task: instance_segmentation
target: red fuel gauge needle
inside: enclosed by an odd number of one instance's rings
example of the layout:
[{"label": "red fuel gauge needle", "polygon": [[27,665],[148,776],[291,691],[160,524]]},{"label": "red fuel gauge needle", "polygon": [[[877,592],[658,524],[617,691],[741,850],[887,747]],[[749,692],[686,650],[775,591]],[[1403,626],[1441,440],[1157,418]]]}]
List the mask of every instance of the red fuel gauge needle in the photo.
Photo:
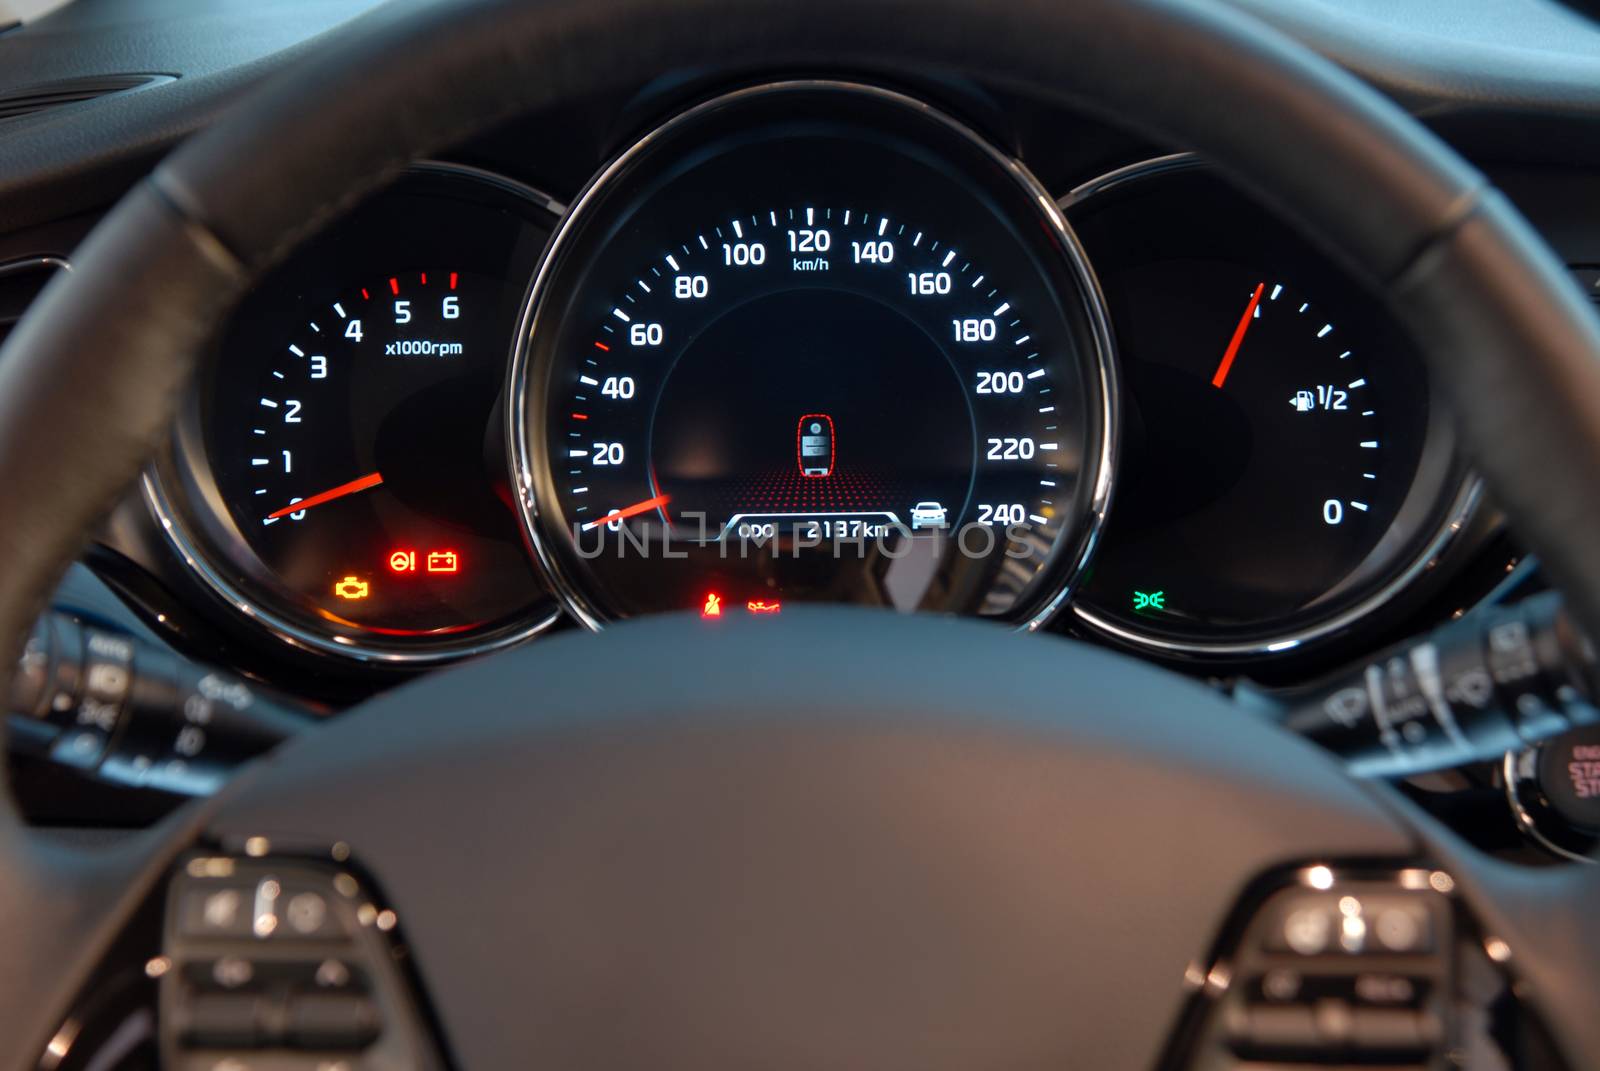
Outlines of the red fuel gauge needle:
[{"label": "red fuel gauge needle", "polygon": [[584,531],[615,521],[621,520],[665,506],[671,500],[669,495],[663,494],[612,512],[597,520],[585,523],[582,527]]},{"label": "red fuel gauge needle", "polygon": [[381,473],[374,472],[286,506],[268,515],[269,520],[276,519],[330,502],[349,495],[380,485],[384,482]]},{"label": "red fuel gauge needle", "polygon": [[1212,379],[1213,386],[1219,388],[1223,387],[1260,302],[1264,290],[1265,282],[1258,284],[1234,332],[1220,364]]}]

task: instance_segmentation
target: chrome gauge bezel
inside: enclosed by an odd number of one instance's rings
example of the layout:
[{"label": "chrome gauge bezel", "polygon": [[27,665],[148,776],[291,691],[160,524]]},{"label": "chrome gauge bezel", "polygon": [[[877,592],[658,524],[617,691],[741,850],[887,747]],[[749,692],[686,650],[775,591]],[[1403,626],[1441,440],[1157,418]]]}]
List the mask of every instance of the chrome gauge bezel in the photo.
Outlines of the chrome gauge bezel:
[{"label": "chrome gauge bezel", "polygon": [[837,93],[846,108],[852,95],[889,103],[936,125],[980,151],[1013,181],[1035,206],[1077,285],[1094,352],[1081,355],[1091,363],[1101,399],[1095,415],[1100,423],[1099,441],[1088,444],[1095,463],[1085,511],[1072,533],[1062,533],[1039,574],[1051,579],[1020,603],[1018,616],[994,618],[1026,632],[1040,628],[1052,620],[1074,593],[1098,544],[1111,501],[1119,400],[1117,369],[1109,313],[1087,256],[1053,197],[1023,164],[968,126],[923,100],[870,83],[825,79],[796,79],[758,84],[723,93],[681,111],[646,133],[601,169],[577,196],[546,248],[525,301],[507,389],[507,429],[524,533],[566,610],[589,631],[600,631],[612,618],[576,577],[546,527],[557,513],[541,501],[554,492],[545,437],[528,431],[542,422],[546,407],[545,369],[534,365],[533,344],[553,279],[559,274],[580,223],[586,223],[611,185],[669,136],[715,112],[760,98],[789,93]]},{"label": "chrome gauge bezel", "polygon": [[[172,437],[141,476],[140,493],[166,541],[199,583],[240,615],[291,648],[372,665],[424,667],[464,659],[518,645],[542,633],[560,619],[560,607],[551,599],[532,605],[526,618],[456,638],[417,637],[402,644],[381,643],[328,629],[317,629],[271,607],[265,599],[251,593],[246,570],[236,563],[253,561],[255,555],[230,523],[202,522],[194,513],[200,509],[218,519],[229,516],[213,476],[205,445],[198,388],[192,386],[178,413]],[[440,177],[518,199],[552,228],[566,207],[558,200],[508,176],[465,165],[429,160],[410,165],[407,175]],[[539,580],[548,586],[545,576],[534,563]]]},{"label": "chrome gauge bezel", "polygon": [[1565,825],[1543,799],[1536,770],[1540,753],[1540,745],[1518,751],[1507,751],[1501,763],[1501,778],[1508,809],[1519,832],[1532,843],[1559,859],[1591,866],[1600,865],[1600,858],[1590,853],[1595,846],[1595,839],[1584,835],[1573,826]]},{"label": "chrome gauge bezel", "polygon": [[[1421,468],[1432,466],[1441,473],[1439,494],[1424,502],[1414,502],[1415,492],[1407,499],[1401,513],[1420,512],[1440,518],[1414,554],[1397,560],[1390,568],[1378,570],[1388,578],[1359,600],[1292,628],[1263,630],[1258,638],[1213,642],[1181,639],[1131,627],[1077,601],[1072,606],[1073,616],[1089,630],[1115,642],[1161,656],[1188,659],[1233,660],[1285,655],[1336,637],[1377,615],[1437,567],[1475,518],[1483,498],[1482,480],[1464,466],[1436,384],[1429,380],[1430,411]],[[1063,213],[1127,185],[1187,171],[1206,171],[1211,166],[1195,153],[1172,153],[1122,166],[1077,186],[1057,202]]]}]

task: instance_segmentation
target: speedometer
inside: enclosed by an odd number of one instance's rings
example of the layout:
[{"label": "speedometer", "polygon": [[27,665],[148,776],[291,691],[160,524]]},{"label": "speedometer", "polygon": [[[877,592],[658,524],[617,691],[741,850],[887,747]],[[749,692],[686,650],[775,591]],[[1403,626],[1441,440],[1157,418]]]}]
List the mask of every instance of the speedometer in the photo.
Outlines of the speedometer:
[{"label": "speedometer", "polygon": [[1052,609],[1082,563],[1106,504],[1112,402],[1105,318],[1076,244],[1048,197],[1019,165],[932,109],[882,90],[828,83],[788,83],[720,98],[673,121],[619,159],[592,185],[565,222],[536,283],[513,388],[512,436],[526,474],[525,521],[576,614],[589,623],[656,610],[697,609],[704,614],[780,612],[786,602],[833,601],[976,613],[1028,622]]}]

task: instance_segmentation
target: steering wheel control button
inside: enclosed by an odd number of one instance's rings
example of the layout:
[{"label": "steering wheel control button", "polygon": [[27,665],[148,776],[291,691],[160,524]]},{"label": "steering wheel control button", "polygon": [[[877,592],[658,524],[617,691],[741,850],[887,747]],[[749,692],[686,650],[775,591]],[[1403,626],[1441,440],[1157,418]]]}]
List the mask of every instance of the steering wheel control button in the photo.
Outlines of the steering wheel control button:
[{"label": "steering wheel control button", "polygon": [[1326,906],[1313,905],[1300,907],[1288,914],[1284,921],[1282,935],[1284,947],[1304,955],[1316,955],[1328,950],[1332,942],[1334,931],[1333,912]]},{"label": "steering wheel control button", "polygon": [[197,1047],[250,1048],[256,1046],[264,1036],[263,1026],[264,1012],[262,997],[254,994],[227,994],[208,993],[198,995],[188,1007],[187,1020],[183,1033],[186,1041]]},{"label": "steering wheel control button", "polygon": [[288,1004],[287,1025],[287,1038],[290,1044],[307,1049],[361,1049],[377,1037],[379,1025],[376,1007],[370,999],[356,994],[311,993],[292,996]]},{"label": "steering wheel control button", "polygon": [[338,959],[327,959],[317,966],[315,977],[315,983],[318,987],[331,989],[340,988],[350,984],[352,976],[348,967]]},{"label": "steering wheel control button", "polygon": [[255,968],[250,960],[234,956],[230,956],[217,960],[211,967],[210,978],[219,987],[229,990],[238,989],[250,984],[255,979]]},{"label": "steering wheel control button", "polygon": [[213,1069],[231,1067],[263,1071],[356,1068],[434,1069],[440,1065],[396,960],[403,955],[393,942],[394,914],[379,907],[346,868],[308,860],[262,856],[201,855],[188,858],[170,883],[162,959],[170,965],[158,980],[162,1066]]},{"label": "steering wheel control button", "polygon": [[285,884],[276,905],[278,921],[277,935],[284,939],[307,940],[340,940],[349,936],[339,915],[331,907],[323,892],[301,886]]},{"label": "steering wheel control button", "polygon": [[1318,1033],[1312,1010],[1306,1007],[1257,1007],[1240,1008],[1233,1023],[1233,1036],[1238,1044],[1261,1051],[1281,1053],[1315,1052],[1318,1042]]},{"label": "steering wheel control button", "polygon": [[1403,1009],[1380,1009],[1358,1008],[1351,1013],[1349,1039],[1353,1048],[1366,1052],[1388,1053],[1401,1056],[1426,1053],[1440,1042],[1439,1023],[1435,1017]]},{"label": "steering wheel control button", "polygon": [[1432,950],[1431,922],[1427,914],[1405,898],[1396,895],[1359,897],[1350,894],[1308,893],[1285,901],[1281,923],[1268,935],[1268,947],[1308,957],[1341,952],[1353,954],[1375,952],[1420,953]]},{"label": "steering wheel control button", "polygon": [[1426,919],[1418,912],[1406,906],[1381,907],[1376,913],[1373,928],[1378,944],[1386,950],[1394,952],[1417,952],[1426,950]]},{"label": "steering wheel control button", "polygon": [[251,934],[250,906],[252,893],[251,889],[235,886],[220,886],[215,888],[190,890],[185,894],[178,918],[179,929],[187,938],[244,938]]},{"label": "steering wheel control button", "polygon": [[1442,1065],[1457,998],[1454,973],[1457,961],[1453,905],[1418,871],[1341,877],[1331,867],[1315,867],[1302,882],[1289,882],[1256,903],[1239,929],[1239,943],[1220,958],[1218,968],[1229,978],[1194,1033],[1202,1050],[1180,1066],[1285,1068],[1307,1065],[1430,1067]]},{"label": "steering wheel control button", "polygon": [[333,926],[327,925],[330,921],[325,901],[315,892],[301,892],[290,898],[286,906],[286,916],[291,932],[300,936],[314,936],[325,929],[337,932]]}]

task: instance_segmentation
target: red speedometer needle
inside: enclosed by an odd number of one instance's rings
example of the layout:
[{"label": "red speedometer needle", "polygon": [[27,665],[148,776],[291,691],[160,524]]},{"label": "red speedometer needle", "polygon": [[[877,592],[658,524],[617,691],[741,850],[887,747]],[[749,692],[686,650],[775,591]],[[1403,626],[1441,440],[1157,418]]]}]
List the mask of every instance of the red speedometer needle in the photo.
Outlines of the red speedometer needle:
[{"label": "red speedometer needle", "polygon": [[663,494],[612,512],[597,520],[585,523],[582,527],[584,531],[615,521],[621,520],[665,506],[671,500],[669,495]]},{"label": "red speedometer needle", "polygon": [[339,499],[346,496],[380,485],[384,482],[381,473],[374,472],[288,505],[268,515],[268,519],[276,519]]},{"label": "red speedometer needle", "polygon": [[1224,384],[1249,327],[1254,317],[1264,290],[1265,283],[1261,282],[1256,288],[1234,332],[1220,364],[1212,379],[1213,386],[1221,388]]}]

